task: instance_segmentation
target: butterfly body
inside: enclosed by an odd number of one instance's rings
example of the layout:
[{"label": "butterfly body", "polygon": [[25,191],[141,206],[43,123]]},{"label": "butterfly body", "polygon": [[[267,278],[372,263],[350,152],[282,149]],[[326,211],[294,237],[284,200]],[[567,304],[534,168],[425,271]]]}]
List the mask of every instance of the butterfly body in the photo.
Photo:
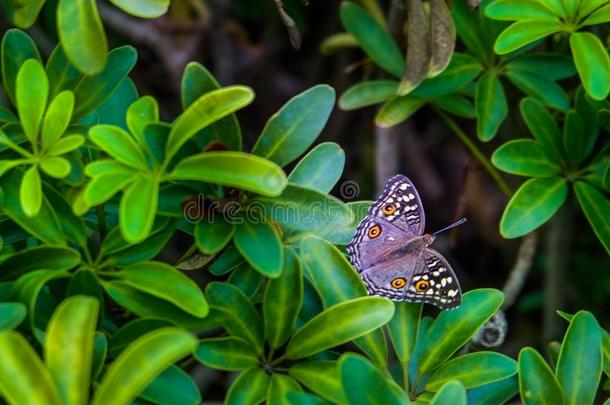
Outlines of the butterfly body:
[{"label": "butterfly body", "polygon": [[397,175],[387,181],[382,194],[369,208],[367,216],[360,223],[352,240],[347,246],[350,261],[362,278],[370,295],[381,295],[397,301],[422,302],[429,303],[444,309],[454,308],[460,305],[461,290],[457,279],[450,265],[442,255],[429,246],[436,240],[434,235],[424,234],[425,217],[421,201],[414,186],[408,178],[402,175]]}]

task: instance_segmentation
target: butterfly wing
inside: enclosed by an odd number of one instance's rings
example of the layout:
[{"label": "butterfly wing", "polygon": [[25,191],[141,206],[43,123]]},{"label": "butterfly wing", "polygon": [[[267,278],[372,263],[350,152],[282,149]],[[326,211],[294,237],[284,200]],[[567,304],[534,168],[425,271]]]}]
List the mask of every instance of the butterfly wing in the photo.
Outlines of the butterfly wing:
[{"label": "butterfly wing", "polygon": [[441,254],[434,250],[429,248],[424,248],[418,261],[410,281],[404,292],[404,296],[403,300],[411,302],[422,302],[431,304],[443,309],[449,309],[458,307],[461,302],[461,288],[453,270],[447,261]]},{"label": "butterfly wing", "polygon": [[355,235],[347,247],[348,252],[352,265],[360,272],[382,260],[384,256],[404,245],[412,238],[423,234],[425,223],[425,217],[421,201],[411,181],[405,175],[396,175],[385,183],[384,190],[380,196],[369,208],[367,215],[357,227]]}]

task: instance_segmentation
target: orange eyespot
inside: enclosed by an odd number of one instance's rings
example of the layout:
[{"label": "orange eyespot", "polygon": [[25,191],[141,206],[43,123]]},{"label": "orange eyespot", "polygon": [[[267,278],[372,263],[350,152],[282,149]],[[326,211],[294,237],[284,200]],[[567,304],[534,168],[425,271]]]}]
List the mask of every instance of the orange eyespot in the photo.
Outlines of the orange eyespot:
[{"label": "orange eyespot", "polygon": [[392,287],[396,289],[400,289],[403,288],[406,284],[406,279],[401,277],[400,277],[393,279],[390,283]]},{"label": "orange eyespot", "polygon": [[371,238],[373,239],[377,237],[381,234],[381,227],[378,225],[376,225],[369,228],[368,233],[369,238]]},{"label": "orange eyespot", "polygon": [[429,286],[429,282],[425,280],[420,280],[416,283],[415,287],[418,292],[422,292],[427,290]]},{"label": "orange eyespot", "polygon": [[393,214],[396,210],[397,209],[395,205],[393,204],[386,204],[383,208],[383,212],[385,215],[389,215]]}]

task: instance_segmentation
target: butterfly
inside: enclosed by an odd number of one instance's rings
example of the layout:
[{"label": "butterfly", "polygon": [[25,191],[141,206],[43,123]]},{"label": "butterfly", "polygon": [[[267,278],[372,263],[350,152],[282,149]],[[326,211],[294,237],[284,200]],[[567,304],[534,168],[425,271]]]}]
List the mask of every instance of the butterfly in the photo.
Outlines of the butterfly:
[{"label": "butterfly", "polygon": [[425,216],[421,200],[412,182],[405,175],[396,175],[386,182],[381,196],[369,207],[367,215],[357,227],[354,237],[347,246],[350,261],[363,280],[370,295],[384,296],[396,301],[421,302],[432,304],[442,309],[449,309],[459,307],[461,300],[461,289],[455,273],[445,258],[438,252],[429,247],[439,233],[465,222],[465,218],[433,234],[424,234],[425,224]]}]

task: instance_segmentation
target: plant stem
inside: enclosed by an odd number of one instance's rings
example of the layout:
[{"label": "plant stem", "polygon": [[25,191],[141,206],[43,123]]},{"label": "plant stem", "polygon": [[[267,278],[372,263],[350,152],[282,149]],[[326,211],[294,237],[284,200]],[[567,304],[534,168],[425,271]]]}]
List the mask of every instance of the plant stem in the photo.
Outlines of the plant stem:
[{"label": "plant stem", "polygon": [[268,365],[273,366],[277,364],[280,363],[286,359],[285,355],[283,355],[279,357],[272,361],[272,362]]},{"label": "plant stem", "polygon": [[402,367],[403,381],[403,385],[405,392],[409,393],[409,388],[408,369],[408,363],[401,363]]},{"label": "plant stem", "polygon": [[494,167],[489,160],[477,146],[459,126],[447,114],[440,110],[435,108],[436,112],[457,136],[483,167],[494,180],[498,186],[506,196],[510,198],[514,194],[512,189],[501,176],[499,172]]}]

